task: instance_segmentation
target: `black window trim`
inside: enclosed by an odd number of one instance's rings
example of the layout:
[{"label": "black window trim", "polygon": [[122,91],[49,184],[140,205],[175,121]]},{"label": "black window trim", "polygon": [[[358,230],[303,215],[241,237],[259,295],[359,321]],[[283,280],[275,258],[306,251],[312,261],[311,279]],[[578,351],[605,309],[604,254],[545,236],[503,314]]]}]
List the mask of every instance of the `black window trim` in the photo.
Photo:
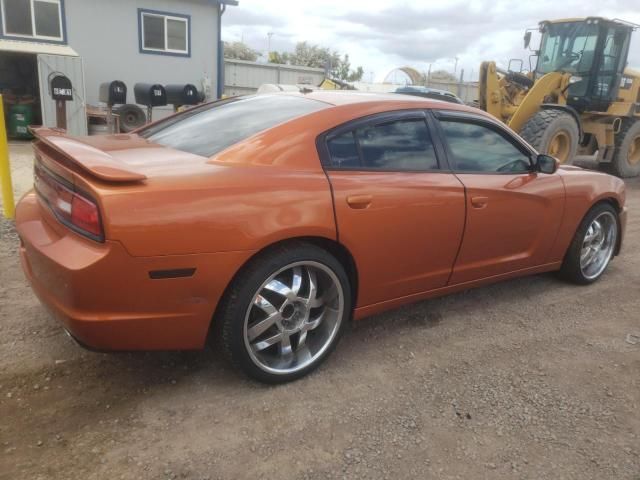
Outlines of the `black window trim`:
[{"label": "black window trim", "polygon": [[[0,0],[0,39],[12,40],[30,42],[63,45],[67,45],[67,32],[66,23],[65,0],[59,0],[58,4],[59,20],[61,28],[61,36],[59,37],[40,36],[34,31],[32,35],[27,35],[7,33],[5,29],[5,20],[3,16],[4,6],[4,0]],[[34,24],[35,11],[32,8],[31,15],[32,26]],[[56,2],[48,2],[52,4]]]},{"label": "black window trim", "polygon": [[[327,171],[379,172],[394,173],[451,173],[446,157],[434,130],[433,120],[427,109],[413,109],[409,110],[399,110],[373,114],[351,120],[326,131],[316,137],[316,145],[323,169]],[[392,168],[378,168],[361,166],[357,167],[340,167],[331,165],[331,158],[327,142],[331,139],[362,127],[378,125],[406,119],[420,119],[424,121],[432,142],[438,167],[437,169],[411,170]],[[356,145],[361,163],[362,161],[362,152],[357,136],[353,135]]]},{"label": "black window trim", "polygon": [[[503,125],[496,121],[481,115],[468,112],[452,110],[433,110],[432,112],[436,120],[434,127],[437,129],[437,135],[443,145],[448,162],[453,172],[457,174],[490,175],[519,175],[535,173],[535,158],[539,154],[528,145],[516,136]],[[483,126],[497,133],[519,150],[529,158],[530,167],[528,171],[524,172],[509,172],[475,171],[457,170],[455,157],[449,146],[440,122],[443,120],[456,121]]]},{"label": "black window trim", "polygon": [[[192,50],[191,37],[191,15],[143,8],[138,8],[138,32],[139,54],[159,55],[190,58]],[[164,22],[164,35],[165,47],[162,49],[149,48],[144,45],[144,16],[150,16],[162,18]],[[186,46],[186,50],[173,50],[167,48],[168,39],[167,20],[177,20],[185,23],[186,27],[185,38]]]}]

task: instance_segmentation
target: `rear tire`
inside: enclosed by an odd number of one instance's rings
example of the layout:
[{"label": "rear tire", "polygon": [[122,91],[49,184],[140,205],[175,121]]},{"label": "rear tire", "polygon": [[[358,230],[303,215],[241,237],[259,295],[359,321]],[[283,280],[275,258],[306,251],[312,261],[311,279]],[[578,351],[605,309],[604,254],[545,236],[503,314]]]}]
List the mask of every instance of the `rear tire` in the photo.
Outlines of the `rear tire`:
[{"label": "rear tire", "polygon": [[304,242],[292,242],[269,249],[251,261],[235,278],[224,297],[214,319],[217,323],[223,350],[232,363],[253,379],[272,384],[289,382],[306,375],[319,366],[332,352],[339,340],[351,316],[351,290],[347,274],[338,260],[326,251],[312,244]]},{"label": "rear tire", "polygon": [[616,175],[623,178],[634,177],[640,175],[640,120],[632,119],[625,119],[622,127],[615,140],[615,151],[611,167],[611,171]]},{"label": "rear tire", "polygon": [[618,213],[613,206],[607,203],[598,203],[585,216],[576,232],[565,256],[559,275],[562,278],[573,283],[584,285],[592,283],[599,279],[605,271],[614,255],[618,240],[619,230],[619,220]]},{"label": "rear tire", "polygon": [[540,153],[547,154],[556,157],[563,164],[571,164],[576,154],[579,140],[579,131],[577,123],[571,115],[561,110],[549,109],[544,109],[539,111],[528,120],[524,125],[519,135],[524,139]]}]

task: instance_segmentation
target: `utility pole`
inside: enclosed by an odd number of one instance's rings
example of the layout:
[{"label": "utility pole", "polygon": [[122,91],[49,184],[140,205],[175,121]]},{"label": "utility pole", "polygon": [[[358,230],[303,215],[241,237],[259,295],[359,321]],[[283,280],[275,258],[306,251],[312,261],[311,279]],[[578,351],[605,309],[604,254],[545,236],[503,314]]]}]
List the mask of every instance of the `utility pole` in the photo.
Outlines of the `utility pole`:
[{"label": "utility pole", "polygon": [[455,58],[454,71],[454,76],[457,72],[457,66],[459,58],[457,55],[456,57],[453,58]]},{"label": "utility pole", "polygon": [[267,57],[268,59],[271,52],[271,39],[274,34],[275,33],[271,31],[267,33],[268,39],[268,44]]}]

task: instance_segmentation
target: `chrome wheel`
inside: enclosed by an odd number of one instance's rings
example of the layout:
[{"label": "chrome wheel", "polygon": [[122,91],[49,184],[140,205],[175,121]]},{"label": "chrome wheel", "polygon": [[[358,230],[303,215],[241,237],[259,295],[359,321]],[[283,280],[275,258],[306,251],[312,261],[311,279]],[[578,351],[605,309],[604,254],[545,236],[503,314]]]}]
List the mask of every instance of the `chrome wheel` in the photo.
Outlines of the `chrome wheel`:
[{"label": "chrome wheel", "polygon": [[599,276],[606,268],[612,256],[616,244],[618,231],[616,217],[610,212],[606,211],[597,216],[588,227],[582,243],[580,255],[580,266],[582,273],[588,280],[592,280]]},{"label": "chrome wheel", "polygon": [[244,323],[244,343],[251,359],[260,369],[273,374],[289,374],[303,369],[319,359],[332,343],[340,327],[344,312],[344,292],[339,280],[333,271],[321,263],[309,261],[290,264],[271,275],[256,292],[246,312]]}]

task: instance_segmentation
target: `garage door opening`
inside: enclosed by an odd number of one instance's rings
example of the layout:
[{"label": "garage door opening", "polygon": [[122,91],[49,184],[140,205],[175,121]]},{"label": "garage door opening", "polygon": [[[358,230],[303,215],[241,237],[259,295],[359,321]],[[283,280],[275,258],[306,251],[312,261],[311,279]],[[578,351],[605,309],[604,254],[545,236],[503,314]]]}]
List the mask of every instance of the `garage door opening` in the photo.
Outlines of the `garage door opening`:
[{"label": "garage door opening", "polygon": [[67,77],[72,85],[72,96],[66,103],[66,116],[67,132],[72,135],[87,135],[87,129],[83,61],[74,50],[68,46],[43,43],[0,39],[0,92],[3,96],[7,135],[12,142],[30,140],[31,135],[27,127],[31,125],[57,126],[56,103],[52,96],[51,80],[57,76]]},{"label": "garage door opening", "polygon": [[32,138],[28,129],[28,125],[42,125],[42,120],[39,81],[38,74],[37,55],[28,53],[10,52],[0,52],[0,92],[3,98],[5,117],[5,123],[7,127],[7,134],[10,140],[28,140]]}]

